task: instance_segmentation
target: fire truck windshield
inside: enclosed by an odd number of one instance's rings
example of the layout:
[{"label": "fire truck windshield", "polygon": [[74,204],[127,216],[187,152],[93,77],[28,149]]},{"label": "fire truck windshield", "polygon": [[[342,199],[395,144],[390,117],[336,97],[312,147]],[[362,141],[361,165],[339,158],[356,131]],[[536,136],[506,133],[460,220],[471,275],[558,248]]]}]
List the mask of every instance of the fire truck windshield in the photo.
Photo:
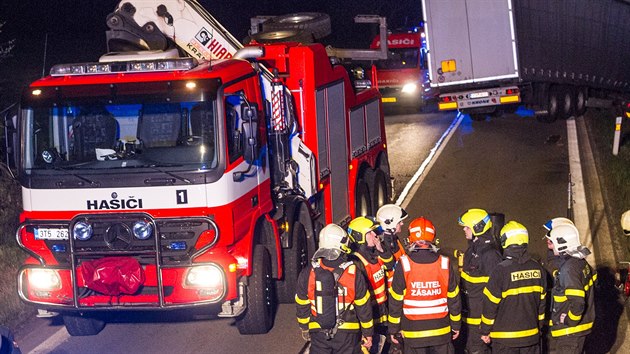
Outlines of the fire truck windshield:
[{"label": "fire truck windshield", "polygon": [[375,66],[379,69],[383,70],[406,69],[411,69],[418,68],[419,62],[419,52],[418,48],[389,48],[388,60],[381,60],[375,61]]},{"label": "fire truck windshield", "polygon": [[51,174],[52,170],[64,173],[99,171],[98,174],[128,172],[132,168],[145,168],[162,171],[191,171],[208,170],[218,167],[217,157],[216,100],[217,81],[208,80],[207,82],[173,82],[135,83],[31,88],[25,93],[22,105],[20,137],[22,147],[20,166],[26,175]]}]

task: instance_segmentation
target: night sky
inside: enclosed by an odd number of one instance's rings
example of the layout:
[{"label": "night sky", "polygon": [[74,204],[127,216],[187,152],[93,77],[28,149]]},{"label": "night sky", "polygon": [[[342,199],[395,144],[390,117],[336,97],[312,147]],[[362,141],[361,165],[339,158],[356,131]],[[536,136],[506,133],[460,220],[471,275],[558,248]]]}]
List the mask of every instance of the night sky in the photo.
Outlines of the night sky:
[{"label": "night sky", "polygon": [[[5,84],[4,95],[6,100],[6,80],[13,82],[36,79],[41,76],[43,68],[46,75],[52,65],[65,62],[97,61],[100,56],[106,52],[105,32],[108,28],[105,23],[107,15],[112,12],[120,1],[106,0],[0,0],[0,21],[6,22],[0,34],[0,44],[12,39],[16,39],[13,57],[3,62],[1,79]],[[295,12],[324,12],[331,15],[333,34],[325,39],[330,44],[341,47],[363,48],[372,40],[365,35],[371,32],[366,25],[357,25],[352,22],[356,14],[376,14],[388,17],[388,28],[394,28],[417,24],[421,17],[421,0],[343,0],[319,0],[315,1],[301,0],[242,0],[222,1],[198,0],[201,4],[231,32],[239,39],[245,38],[250,25],[250,18],[257,15],[280,15]]]}]

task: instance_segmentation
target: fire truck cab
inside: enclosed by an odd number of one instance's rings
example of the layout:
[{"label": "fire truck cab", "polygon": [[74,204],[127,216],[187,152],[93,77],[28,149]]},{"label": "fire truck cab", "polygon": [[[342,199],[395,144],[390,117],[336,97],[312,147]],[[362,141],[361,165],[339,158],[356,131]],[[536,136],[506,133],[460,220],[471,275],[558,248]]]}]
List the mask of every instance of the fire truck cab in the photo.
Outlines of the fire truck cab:
[{"label": "fire truck cab", "polygon": [[[434,94],[431,92],[428,79],[427,54],[426,43],[424,37],[424,31],[420,30],[388,33],[387,38],[388,55],[386,60],[373,61],[377,71],[377,83],[382,95],[382,101],[385,107],[400,107],[417,111],[433,98]],[[380,44],[380,36],[373,38],[371,48],[378,48]]]},{"label": "fire truck cab", "polygon": [[[70,335],[95,335],[104,327],[103,312],[130,310],[159,310],[205,306],[222,317],[234,317],[241,334],[266,333],[272,326],[275,303],[293,301],[296,278],[316,248],[318,231],[327,223],[347,224],[353,216],[371,214],[392,198],[383,118],[379,92],[375,89],[355,90],[344,66],[333,65],[322,44],[283,43],[240,45],[195,0],[147,1],[124,1],[107,20],[113,32],[107,35],[113,46],[149,46],[150,51],[110,53],[97,62],[54,65],[49,76],[33,82],[23,93],[16,118],[7,121],[8,160],[22,188],[23,210],[15,238],[29,256],[18,273],[18,294],[22,300],[50,313],[60,313]],[[163,45],[158,35],[163,33],[167,47],[177,23],[185,23],[174,48],[154,48]]]}]

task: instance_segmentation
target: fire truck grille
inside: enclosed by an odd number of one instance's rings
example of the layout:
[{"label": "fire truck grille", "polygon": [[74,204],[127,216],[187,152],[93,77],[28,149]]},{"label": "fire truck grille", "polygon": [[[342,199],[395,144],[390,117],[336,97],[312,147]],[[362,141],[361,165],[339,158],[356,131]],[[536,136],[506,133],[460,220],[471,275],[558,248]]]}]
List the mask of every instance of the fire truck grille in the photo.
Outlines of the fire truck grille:
[{"label": "fire truck grille", "polygon": [[[197,247],[202,247],[210,241],[214,242],[218,236],[218,231],[214,222],[207,218],[155,219],[146,214],[139,213],[127,214],[89,215],[78,215],[70,224],[70,230],[79,221],[87,223],[92,229],[92,236],[86,240],[72,239],[73,244],[71,248],[69,240],[47,240],[46,244],[60,264],[70,264],[70,250],[79,260],[96,259],[109,256],[129,256],[137,258],[141,264],[155,264],[159,248],[160,264],[165,265],[183,265],[192,263],[191,255],[198,251]],[[147,221],[152,227],[152,232],[143,240],[134,234],[134,225],[139,221]],[[197,244],[203,234],[204,242]]]}]

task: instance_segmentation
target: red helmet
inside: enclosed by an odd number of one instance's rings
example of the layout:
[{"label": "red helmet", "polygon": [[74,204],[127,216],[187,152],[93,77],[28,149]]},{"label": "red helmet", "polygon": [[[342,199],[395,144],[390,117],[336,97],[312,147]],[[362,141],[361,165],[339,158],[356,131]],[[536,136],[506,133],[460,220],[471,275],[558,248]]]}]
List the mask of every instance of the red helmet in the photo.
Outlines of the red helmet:
[{"label": "red helmet", "polygon": [[419,217],[410,222],[409,229],[409,243],[414,243],[420,241],[425,241],[430,243],[434,243],[436,232],[433,223],[429,220],[423,217]]}]

